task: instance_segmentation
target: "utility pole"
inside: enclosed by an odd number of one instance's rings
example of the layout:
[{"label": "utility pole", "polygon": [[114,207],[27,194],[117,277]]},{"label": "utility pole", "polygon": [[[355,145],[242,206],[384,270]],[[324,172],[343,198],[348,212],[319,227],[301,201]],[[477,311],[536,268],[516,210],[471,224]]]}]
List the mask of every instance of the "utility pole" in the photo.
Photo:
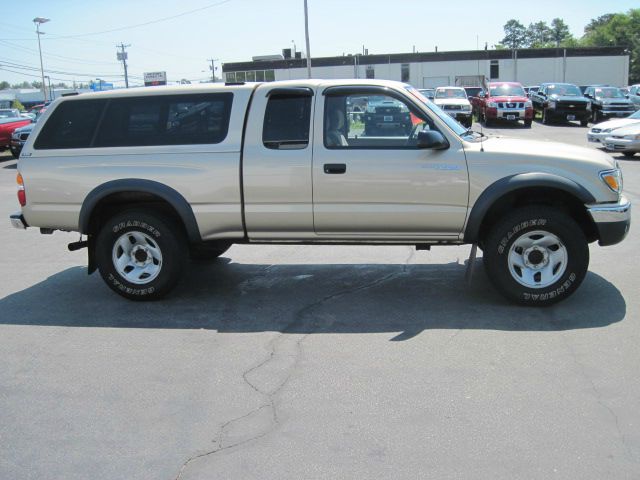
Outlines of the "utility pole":
[{"label": "utility pole", "polygon": [[44,98],[44,103],[48,102],[47,101],[47,91],[44,80],[44,73],[42,55],[40,36],[45,32],[40,32],[39,28],[41,24],[50,21],[49,19],[41,17],[37,17],[32,20],[36,25],[36,30],[38,41],[39,52],[41,69],[42,87],[43,94]]},{"label": "utility pole", "polygon": [[215,83],[215,63],[213,62],[220,60],[216,58],[216,59],[211,58],[211,59],[206,60],[212,63],[211,64],[209,67],[209,68],[211,71],[212,79],[212,83]]},{"label": "utility pole", "polygon": [[307,57],[306,61],[307,67],[308,78],[311,78],[311,62],[310,43],[309,38],[308,15],[308,11],[307,0],[304,0],[304,7],[305,25],[305,29],[306,51]]},{"label": "utility pole", "polygon": [[121,45],[116,45],[116,47],[121,49],[117,54],[117,60],[123,62],[125,81],[125,88],[129,88],[128,76],[127,63],[128,55],[124,48],[130,47],[132,45],[124,45],[121,41]]}]

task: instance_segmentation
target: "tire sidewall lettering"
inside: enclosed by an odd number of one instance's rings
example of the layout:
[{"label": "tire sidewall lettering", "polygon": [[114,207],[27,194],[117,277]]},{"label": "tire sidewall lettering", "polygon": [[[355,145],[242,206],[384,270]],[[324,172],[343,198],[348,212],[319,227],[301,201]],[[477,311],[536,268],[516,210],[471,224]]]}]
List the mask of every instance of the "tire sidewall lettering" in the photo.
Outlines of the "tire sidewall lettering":
[{"label": "tire sidewall lettering", "polygon": [[155,287],[139,288],[133,288],[126,285],[119,280],[116,276],[111,273],[108,274],[108,279],[117,289],[130,295],[142,296],[151,294],[155,291]]},{"label": "tire sidewall lettering", "polygon": [[159,230],[145,222],[141,221],[133,220],[125,222],[120,222],[112,227],[112,233],[116,234],[128,228],[135,229],[139,229],[144,230],[148,232],[156,238],[160,238],[161,234]]},{"label": "tire sidewall lettering", "polygon": [[502,255],[505,251],[506,247],[514,236],[530,227],[535,227],[546,226],[548,220],[544,218],[538,218],[536,219],[532,219],[521,222],[513,226],[512,229],[507,232],[500,241],[498,245],[497,250],[498,254]]}]

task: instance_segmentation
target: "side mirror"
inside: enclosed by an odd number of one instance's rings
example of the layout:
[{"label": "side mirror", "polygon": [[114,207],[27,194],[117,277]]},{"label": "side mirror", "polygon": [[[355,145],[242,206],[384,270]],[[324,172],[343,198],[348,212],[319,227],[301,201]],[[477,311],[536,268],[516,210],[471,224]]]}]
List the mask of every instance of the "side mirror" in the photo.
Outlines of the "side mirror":
[{"label": "side mirror", "polygon": [[437,131],[433,130],[423,130],[418,132],[417,141],[417,147],[421,149],[443,150],[449,148],[449,143],[441,133]]}]

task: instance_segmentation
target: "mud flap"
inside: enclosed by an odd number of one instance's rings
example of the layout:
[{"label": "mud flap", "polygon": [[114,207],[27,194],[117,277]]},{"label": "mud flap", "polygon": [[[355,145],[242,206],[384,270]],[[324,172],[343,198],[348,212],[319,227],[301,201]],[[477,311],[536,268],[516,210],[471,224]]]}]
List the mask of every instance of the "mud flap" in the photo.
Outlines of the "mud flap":
[{"label": "mud flap", "polygon": [[469,287],[472,280],[473,272],[475,267],[477,251],[477,245],[475,242],[472,246],[469,257],[467,261],[467,267],[465,273],[465,282]]},{"label": "mud flap", "polygon": [[95,235],[88,235],[87,238],[88,246],[87,244],[88,258],[88,275],[90,275],[96,271],[97,269],[95,254]]}]

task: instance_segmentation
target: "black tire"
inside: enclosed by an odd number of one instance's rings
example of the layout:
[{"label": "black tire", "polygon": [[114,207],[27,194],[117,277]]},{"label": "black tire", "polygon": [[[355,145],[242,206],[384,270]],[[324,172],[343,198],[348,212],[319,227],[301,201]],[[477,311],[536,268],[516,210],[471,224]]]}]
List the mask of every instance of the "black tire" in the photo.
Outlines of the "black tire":
[{"label": "black tire", "polygon": [[524,123],[525,128],[531,128],[532,126],[532,119],[526,119],[525,118]]},{"label": "black tire", "polygon": [[581,120],[580,121],[580,125],[583,127],[587,127],[589,123],[589,119],[583,119]]},{"label": "black tire", "polygon": [[[103,224],[96,238],[96,263],[103,279],[111,289],[123,297],[133,300],[145,301],[158,299],[170,292],[180,279],[187,260],[188,247],[182,228],[170,218],[158,212],[133,209],[118,213]],[[136,261],[152,263],[159,267],[154,278],[148,280],[144,279],[145,272],[139,277],[140,283],[132,282],[120,273],[114,264],[114,256],[120,250],[122,258],[127,257],[121,247],[117,250],[116,244],[127,232],[132,234],[128,239],[133,247],[132,251],[138,247],[143,251],[144,258],[134,257],[133,253],[128,256],[130,262]],[[152,247],[161,254],[159,263],[155,256],[146,254],[144,248]],[[146,243],[134,239],[133,235],[147,239]],[[133,266],[129,265],[123,268],[133,271]]]},{"label": "black tire", "polygon": [[[542,306],[549,306],[570,296],[581,284],[587,272],[589,263],[589,254],[588,243],[582,230],[572,218],[556,208],[544,206],[530,206],[514,210],[491,228],[484,242],[483,259],[485,269],[490,279],[500,293],[508,299],[521,305]],[[512,268],[515,273],[511,273],[509,265],[509,257],[512,245],[536,230],[550,233],[559,239],[566,252],[566,267],[560,276],[562,265],[555,274],[560,275],[553,283],[540,288],[521,284],[515,277],[518,272],[518,267]],[[533,276],[535,282],[536,276],[536,272]],[[520,276],[524,277],[521,269]],[[517,253],[515,246],[513,251]]]},{"label": "black tire", "polygon": [[623,152],[623,154],[626,158],[630,158],[634,156],[636,152],[630,152],[626,151],[628,152]]},{"label": "black tire", "polygon": [[19,157],[20,151],[17,150],[13,148],[10,148],[10,153],[11,151],[12,156],[14,159],[18,159]]},{"label": "black tire", "polygon": [[592,123],[595,124],[599,123],[601,119],[600,115],[597,110],[594,109],[592,113]]},{"label": "black tire", "polygon": [[547,125],[550,123],[550,119],[546,108],[543,108],[542,111],[542,123],[546,125]]},{"label": "black tire", "polygon": [[192,261],[208,261],[216,259],[230,248],[232,244],[225,242],[214,242],[210,243],[203,243],[190,246],[190,257]]},{"label": "black tire", "polygon": [[483,118],[485,126],[486,127],[490,127],[492,124],[492,120],[486,117],[486,113],[485,115],[484,113]]}]

